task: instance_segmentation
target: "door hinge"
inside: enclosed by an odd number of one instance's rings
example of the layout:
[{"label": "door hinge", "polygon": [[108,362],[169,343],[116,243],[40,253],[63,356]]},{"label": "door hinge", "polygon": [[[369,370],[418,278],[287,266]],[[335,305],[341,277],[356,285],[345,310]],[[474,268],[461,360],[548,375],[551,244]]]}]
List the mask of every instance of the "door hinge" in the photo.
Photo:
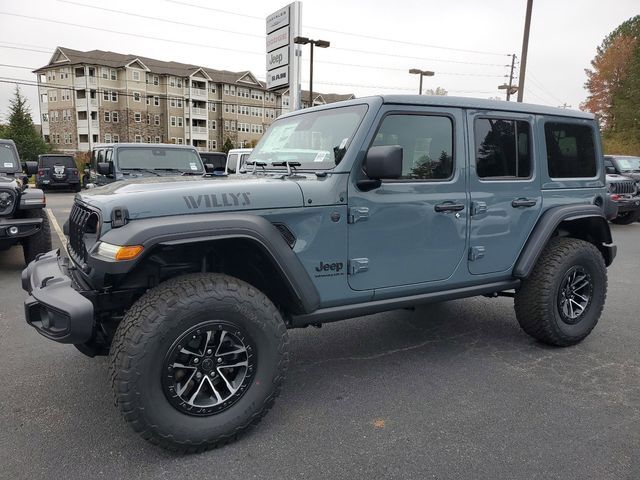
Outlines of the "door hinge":
[{"label": "door hinge", "polygon": [[349,274],[354,275],[363,272],[367,271],[369,267],[369,258],[355,258],[348,261]]},{"label": "door hinge", "polygon": [[485,247],[483,246],[474,246],[469,248],[469,255],[468,257],[470,261],[474,261],[483,258],[485,255]]},{"label": "door hinge", "polygon": [[348,223],[351,224],[355,223],[361,220],[366,220],[369,216],[369,207],[349,207]]},{"label": "door hinge", "polygon": [[487,204],[486,202],[478,201],[473,201],[471,204],[471,216],[475,216],[483,214],[487,212]]}]

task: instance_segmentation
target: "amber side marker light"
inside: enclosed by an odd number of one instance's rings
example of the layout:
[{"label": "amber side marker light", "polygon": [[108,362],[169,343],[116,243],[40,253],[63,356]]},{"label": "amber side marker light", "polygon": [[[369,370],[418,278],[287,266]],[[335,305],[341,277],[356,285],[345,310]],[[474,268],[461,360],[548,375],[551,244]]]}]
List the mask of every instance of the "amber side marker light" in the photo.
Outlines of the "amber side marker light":
[{"label": "amber side marker light", "polygon": [[139,245],[127,246],[122,246],[110,244],[102,241],[98,246],[97,251],[98,254],[116,261],[125,261],[137,258],[143,250],[143,246]]}]

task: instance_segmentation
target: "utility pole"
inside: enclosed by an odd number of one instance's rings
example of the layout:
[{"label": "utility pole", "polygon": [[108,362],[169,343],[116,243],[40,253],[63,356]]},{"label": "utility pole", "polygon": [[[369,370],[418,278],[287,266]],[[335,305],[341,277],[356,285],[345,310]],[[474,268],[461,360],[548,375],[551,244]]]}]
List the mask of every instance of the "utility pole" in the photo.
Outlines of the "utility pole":
[{"label": "utility pole", "polygon": [[523,99],[524,89],[527,57],[531,19],[532,5],[533,0],[527,0],[527,6],[525,20],[525,25],[523,39],[519,80],[517,101],[522,103]]},{"label": "utility pole", "polygon": [[515,62],[516,55],[512,53],[512,61],[510,71],[509,82],[508,87],[509,87],[506,92],[506,101],[510,101],[512,86],[513,88],[513,77]]}]

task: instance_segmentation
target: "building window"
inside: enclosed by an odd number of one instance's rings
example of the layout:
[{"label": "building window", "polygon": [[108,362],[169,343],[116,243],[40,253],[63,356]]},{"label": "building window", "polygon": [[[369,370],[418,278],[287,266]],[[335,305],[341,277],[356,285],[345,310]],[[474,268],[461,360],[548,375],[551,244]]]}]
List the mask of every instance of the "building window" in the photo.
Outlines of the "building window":
[{"label": "building window", "polygon": [[118,93],[115,91],[111,91],[111,101],[113,102],[117,102],[118,100]]},{"label": "building window", "polygon": [[140,81],[140,71],[136,70],[133,70],[132,73],[132,77],[134,81]]},{"label": "building window", "polygon": [[154,143],[160,143],[161,139],[160,136],[155,136]]},{"label": "building window", "polygon": [[177,126],[176,125],[176,118],[175,116],[171,116],[170,119],[170,125],[173,127]]},{"label": "building window", "polygon": [[182,86],[182,79],[183,78],[180,77],[176,78],[176,86],[177,88],[181,88]]},{"label": "building window", "polygon": [[151,115],[149,114],[147,114],[146,119],[147,124],[150,125],[151,125]]},{"label": "building window", "polygon": [[212,93],[216,93],[216,84],[212,82],[210,82],[210,92]]},{"label": "building window", "polygon": [[225,84],[223,89],[224,95],[229,95],[229,85],[227,84]]},{"label": "building window", "polygon": [[181,98],[177,98],[176,106],[179,108],[182,108],[183,106],[183,100]]},{"label": "building window", "polygon": [[104,111],[104,122],[110,122],[111,118],[110,112],[108,111]]},{"label": "building window", "polygon": [[229,131],[229,122],[230,121],[226,120],[224,122],[224,129],[225,131]]},{"label": "building window", "polygon": [[114,123],[118,123],[119,119],[119,115],[117,111],[115,111],[111,113],[112,117],[112,122]]},{"label": "building window", "polygon": [[153,85],[157,86],[158,84],[159,86],[159,77],[156,75],[154,75],[153,78]]},{"label": "building window", "polygon": [[212,112],[216,112],[216,103],[214,102],[210,102],[209,105],[209,110]]},{"label": "building window", "polygon": [[230,123],[230,127],[231,131],[236,131],[236,123],[235,121],[231,121]]},{"label": "building window", "polygon": [[160,115],[155,115],[154,118],[154,125],[159,126],[160,124]]},{"label": "building window", "polygon": [[141,113],[139,112],[135,112],[134,115],[134,120],[136,123],[140,123],[141,121]]},{"label": "building window", "polygon": [[117,70],[113,69],[110,69],[110,79],[115,81],[116,79],[117,81]]},{"label": "building window", "polygon": [[177,117],[177,126],[179,127],[183,127],[183,117]]},{"label": "building window", "polygon": [[170,142],[172,144],[176,144],[176,137],[171,137]]},{"label": "building window", "polygon": [[135,135],[135,143],[142,143],[142,139],[141,135]]},{"label": "building window", "polygon": [[157,96],[152,97],[154,98],[154,106],[160,106],[160,98]]},{"label": "building window", "polygon": [[111,135],[110,133],[105,133],[104,136],[104,142],[107,143],[111,143],[112,140]]},{"label": "building window", "polygon": [[118,134],[114,134],[112,135],[113,143],[119,143],[119,136]]},{"label": "building window", "polygon": [[49,117],[48,113],[43,113],[42,116],[42,120],[43,122],[47,122],[49,121]]},{"label": "building window", "polygon": [[141,100],[141,96],[139,92],[134,92],[133,95],[133,100],[136,102],[140,102]]},{"label": "building window", "polygon": [[175,77],[171,76],[169,78],[169,86],[171,87],[175,87]]},{"label": "building window", "polygon": [[235,96],[235,86],[231,85],[230,88],[230,92],[228,93],[232,96]]},{"label": "building window", "polygon": [[104,79],[108,79],[109,77],[109,69],[105,67],[102,67],[101,70],[101,77]]},{"label": "building window", "polygon": [[176,98],[172,97],[170,99],[170,107],[174,107],[175,109],[176,105]]},{"label": "building window", "polygon": [[178,136],[177,141],[178,145],[182,145],[183,143],[183,138],[179,137]]},{"label": "building window", "polygon": [[151,138],[152,137],[148,136],[146,138],[146,143],[151,143]]},{"label": "building window", "polygon": [[212,130],[216,130],[216,122],[215,120],[211,120],[210,123],[210,129]]},{"label": "building window", "polygon": [[106,101],[110,101],[110,92],[108,90],[104,90],[103,93],[103,100]]}]

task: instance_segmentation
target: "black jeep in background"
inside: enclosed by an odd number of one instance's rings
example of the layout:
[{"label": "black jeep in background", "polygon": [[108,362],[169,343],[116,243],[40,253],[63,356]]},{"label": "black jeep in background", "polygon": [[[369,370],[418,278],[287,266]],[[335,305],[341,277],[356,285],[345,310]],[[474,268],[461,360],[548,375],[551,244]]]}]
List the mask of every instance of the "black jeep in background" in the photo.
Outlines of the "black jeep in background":
[{"label": "black jeep in background", "polygon": [[40,155],[38,159],[38,169],[35,180],[36,187],[44,190],[50,188],[62,188],[71,189],[77,192],[81,190],[80,175],[73,156],[72,155],[50,154]]}]

